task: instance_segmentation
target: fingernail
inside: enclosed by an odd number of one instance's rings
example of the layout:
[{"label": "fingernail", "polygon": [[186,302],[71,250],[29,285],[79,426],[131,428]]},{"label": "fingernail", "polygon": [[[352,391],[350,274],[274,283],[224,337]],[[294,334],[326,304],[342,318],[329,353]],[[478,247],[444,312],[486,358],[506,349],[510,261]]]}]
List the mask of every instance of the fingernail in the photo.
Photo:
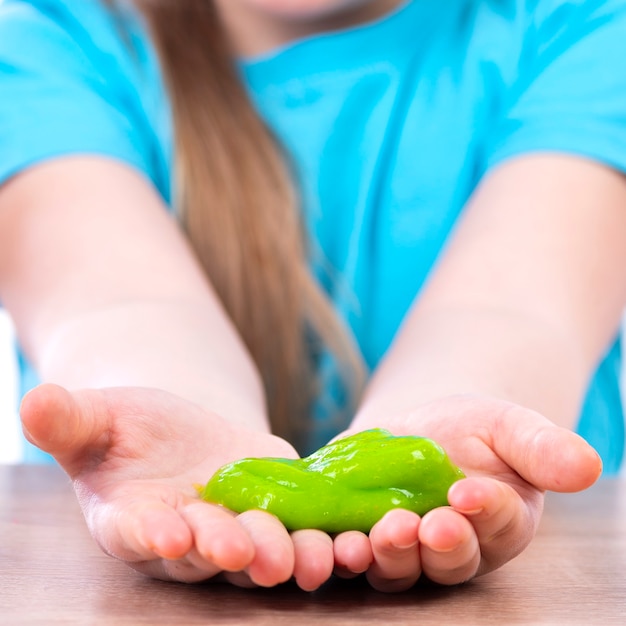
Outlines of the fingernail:
[{"label": "fingernail", "polygon": [[22,423],[22,432],[26,440],[30,443],[34,445],[37,445],[36,439],[35,439],[27,428]]},{"label": "fingernail", "polygon": [[483,512],[484,508],[476,508],[478,509],[470,510],[456,509],[458,512],[464,515],[477,515]]},{"label": "fingernail", "polygon": [[402,544],[398,542],[393,542],[391,543],[392,547],[393,547],[400,550],[406,550],[410,549],[414,547],[418,544],[418,540],[417,539],[407,544]]}]

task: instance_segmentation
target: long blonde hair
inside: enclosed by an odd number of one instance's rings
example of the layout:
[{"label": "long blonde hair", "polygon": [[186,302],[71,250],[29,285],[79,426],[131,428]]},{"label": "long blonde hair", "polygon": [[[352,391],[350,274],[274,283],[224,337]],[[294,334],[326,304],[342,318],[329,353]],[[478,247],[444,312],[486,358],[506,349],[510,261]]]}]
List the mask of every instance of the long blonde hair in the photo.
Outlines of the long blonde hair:
[{"label": "long blonde hair", "polygon": [[172,104],[175,134],[176,206],[194,251],[229,313],[261,373],[265,387],[273,431],[296,442],[316,389],[312,353],[327,348],[336,355],[354,399],[365,377],[362,361],[352,339],[308,268],[307,251],[293,179],[281,147],[255,111],[239,78],[228,40],[212,0],[134,0],[148,25],[159,56]]}]

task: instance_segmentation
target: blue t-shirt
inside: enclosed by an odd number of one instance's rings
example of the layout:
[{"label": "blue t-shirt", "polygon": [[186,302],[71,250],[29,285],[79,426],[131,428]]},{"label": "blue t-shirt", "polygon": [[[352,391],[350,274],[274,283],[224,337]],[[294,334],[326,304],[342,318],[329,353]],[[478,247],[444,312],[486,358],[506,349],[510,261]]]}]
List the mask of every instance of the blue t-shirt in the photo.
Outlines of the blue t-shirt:
[{"label": "blue t-shirt", "polygon": [[[467,199],[488,169],[515,155],[539,151],[565,152],[596,160],[626,172],[626,2],[615,0],[457,0],[447,3],[413,0],[377,22],[335,33],[316,35],[239,65],[241,76],[258,110],[282,142],[293,162],[303,201],[304,219],[317,253],[312,267],[353,331],[369,366],[374,368],[389,345],[405,313],[426,278]],[[68,153],[95,153],[117,158],[144,172],[169,203],[173,147],[170,112],[155,53],[138,20],[127,14],[124,27],[131,30],[132,53],[119,24],[97,0],[8,0],[0,8],[0,181],[41,160]],[[591,383],[577,430],[601,452],[607,473],[616,472],[622,460],[625,435],[619,383],[620,345],[617,336]],[[318,402],[316,413],[322,440],[333,411],[332,392]],[[324,365],[328,390],[336,387],[332,366]],[[326,263],[340,280],[330,280]]]}]

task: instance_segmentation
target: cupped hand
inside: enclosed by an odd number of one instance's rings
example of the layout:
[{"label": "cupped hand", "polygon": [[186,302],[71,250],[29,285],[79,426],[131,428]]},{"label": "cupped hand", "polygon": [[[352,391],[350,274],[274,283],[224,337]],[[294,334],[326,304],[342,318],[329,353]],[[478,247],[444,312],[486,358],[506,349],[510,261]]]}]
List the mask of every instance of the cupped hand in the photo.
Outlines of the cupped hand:
[{"label": "cupped hand", "polygon": [[146,574],[154,577],[186,582],[195,582],[219,576],[241,586],[273,586],[294,577],[303,589],[315,589],[331,575],[333,567],[332,543],[329,537],[316,531],[301,531],[291,536],[276,518],[265,512],[251,511],[238,515],[198,499],[194,486],[205,482],[222,464],[248,456],[274,456],[297,458],[297,453],[288,443],[261,430],[254,431],[230,423],[218,416],[167,392],[141,388],[119,388],[70,392],[56,385],[44,384],[28,393],[22,403],[21,416],[25,434],[30,441],[55,457],[71,478],[90,531],[104,551]]},{"label": "cupped hand", "polygon": [[566,429],[558,427],[538,413],[500,400],[477,396],[457,396],[433,402],[407,414],[351,429],[348,434],[360,429],[375,426],[387,428],[395,435],[415,435],[431,437],[445,448],[454,463],[463,469],[467,477],[451,486],[448,495],[449,506],[435,509],[421,517],[404,510],[392,510],[374,526],[368,536],[354,532],[345,533],[335,538],[334,547],[337,574],[347,577],[364,571],[372,587],[384,591],[396,591],[409,588],[422,576],[441,584],[457,584],[495,569],[517,556],[530,542],[534,536],[541,516],[545,491],[576,492],[591,486],[601,474],[602,466],[599,456],[581,437]]}]

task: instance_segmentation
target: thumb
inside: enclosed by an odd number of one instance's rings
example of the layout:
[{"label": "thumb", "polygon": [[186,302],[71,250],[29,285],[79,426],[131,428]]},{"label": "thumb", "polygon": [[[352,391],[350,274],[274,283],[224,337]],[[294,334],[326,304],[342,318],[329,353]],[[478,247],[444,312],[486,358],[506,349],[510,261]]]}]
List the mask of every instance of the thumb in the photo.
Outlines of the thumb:
[{"label": "thumb", "polygon": [[500,423],[495,431],[493,444],[496,453],[511,467],[527,481],[540,489],[561,492],[574,492],[583,490],[591,486],[599,477],[602,471],[602,462],[598,453],[579,435],[565,428],[557,426],[541,415],[518,406],[514,406],[500,416]]},{"label": "thumb", "polygon": [[100,409],[90,396],[79,392],[73,393],[58,385],[46,383],[38,386],[27,393],[21,402],[20,415],[25,437],[32,443],[55,458],[72,477],[82,468],[87,457],[93,458],[99,452],[104,452],[109,446],[109,426],[110,422],[105,403],[100,404]]}]

